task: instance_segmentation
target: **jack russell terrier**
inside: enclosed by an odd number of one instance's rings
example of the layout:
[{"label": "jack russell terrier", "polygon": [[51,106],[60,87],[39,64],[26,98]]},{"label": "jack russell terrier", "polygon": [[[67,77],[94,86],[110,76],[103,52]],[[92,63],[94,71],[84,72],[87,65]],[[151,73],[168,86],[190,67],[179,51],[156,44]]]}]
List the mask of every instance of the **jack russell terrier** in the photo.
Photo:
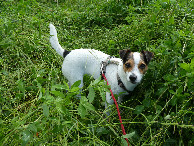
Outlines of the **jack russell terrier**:
[{"label": "jack russell terrier", "polygon": [[[56,50],[58,54],[64,58],[62,69],[63,74],[68,81],[70,86],[74,84],[76,81],[81,80],[80,88],[84,87],[83,86],[83,78],[84,74],[88,74],[92,76],[96,79],[100,77],[102,73],[104,73],[109,83],[114,94],[120,95],[118,94],[125,91],[118,99],[119,104],[122,100],[123,96],[128,94],[129,91],[133,91],[136,86],[141,82],[143,76],[148,69],[148,65],[150,61],[153,57],[153,53],[146,51],[141,51],[141,53],[136,52],[132,52],[129,50],[120,50],[119,52],[120,58],[115,58],[100,51],[92,49],[78,49],[70,51],[64,50],[59,43],[57,36],[57,32],[54,25],[50,24],[50,42],[52,47]],[[107,91],[106,95],[106,99],[105,108],[107,107],[107,103],[112,105],[114,102],[111,96]]]}]

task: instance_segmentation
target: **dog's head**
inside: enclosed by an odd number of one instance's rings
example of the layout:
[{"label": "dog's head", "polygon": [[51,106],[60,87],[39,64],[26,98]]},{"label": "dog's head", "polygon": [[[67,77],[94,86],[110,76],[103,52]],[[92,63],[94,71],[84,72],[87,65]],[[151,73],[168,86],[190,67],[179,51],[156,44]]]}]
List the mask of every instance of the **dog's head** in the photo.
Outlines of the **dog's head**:
[{"label": "dog's head", "polygon": [[127,81],[131,82],[133,84],[137,84],[142,81],[141,80],[146,71],[147,71],[149,62],[150,62],[153,57],[154,56],[152,52],[146,51],[142,51],[141,53],[135,52],[131,52],[131,50],[120,50],[119,53],[120,56],[123,61],[123,69],[126,75],[127,79]]}]

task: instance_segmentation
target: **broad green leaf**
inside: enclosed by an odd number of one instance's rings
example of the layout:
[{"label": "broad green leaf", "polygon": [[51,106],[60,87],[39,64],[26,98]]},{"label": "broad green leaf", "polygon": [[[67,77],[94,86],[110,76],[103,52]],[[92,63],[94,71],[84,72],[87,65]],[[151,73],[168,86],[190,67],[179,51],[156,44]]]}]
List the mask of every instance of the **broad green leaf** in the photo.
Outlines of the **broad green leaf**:
[{"label": "broad green leaf", "polygon": [[42,107],[43,109],[43,115],[46,117],[50,116],[49,115],[49,107],[45,104],[44,103]]},{"label": "broad green leaf", "polygon": [[57,111],[64,114],[65,112],[65,105],[63,104],[57,103],[56,105],[56,109],[59,110]]},{"label": "broad green leaf", "polygon": [[172,81],[177,80],[177,78],[170,74],[168,74],[163,77],[164,79],[164,80],[168,81]]},{"label": "broad green leaf", "polygon": [[69,92],[67,93],[65,98],[69,99],[73,98],[76,94],[72,92],[73,93]]},{"label": "broad green leaf", "polygon": [[86,117],[84,116],[87,115],[87,111],[85,107],[80,103],[78,109],[77,108],[78,112],[78,113],[81,117],[82,118]]},{"label": "broad green leaf", "polygon": [[169,20],[170,23],[173,24],[174,24],[174,17],[171,17]]},{"label": "broad green leaf", "polygon": [[47,81],[48,81],[48,79],[41,77],[37,77],[36,81],[37,80],[40,84],[42,84]]},{"label": "broad green leaf", "polygon": [[30,131],[37,132],[37,128],[35,124],[36,123],[31,123],[33,124],[29,124],[28,128]]},{"label": "broad green leaf", "polygon": [[127,141],[123,138],[121,138],[121,146],[128,146],[128,145]]},{"label": "broad green leaf", "polygon": [[135,135],[135,131],[133,132],[132,132],[128,134],[121,136],[124,138],[131,138]]},{"label": "broad green leaf", "polygon": [[102,83],[102,88],[103,88],[105,92],[112,93],[110,92],[111,86],[103,83]]},{"label": "broad green leaf", "polygon": [[134,112],[135,114],[139,114],[144,110],[144,106],[142,105],[137,105]]},{"label": "broad green leaf", "polygon": [[46,99],[47,103],[49,104],[50,103],[54,103],[55,99],[52,95],[47,95],[46,97],[46,95],[41,98]]},{"label": "broad green leaf", "polygon": [[90,85],[89,89],[89,93],[87,97],[89,101],[90,104],[94,99],[95,95],[95,91],[94,90]]},{"label": "broad green leaf", "polygon": [[50,93],[54,94],[56,96],[64,98],[65,96],[62,92],[58,91],[50,91]]},{"label": "broad green leaf", "polygon": [[37,83],[37,85],[39,89],[40,94],[39,95],[39,99],[42,98],[42,87],[40,83]]},{"label": "broad green leaf", "polygon": [[87,109],[93,111],[95,111],[95,109],[93,105],[88,102],[85,102],[81,104]]},{"label": "broad green leaf", "polygon": [[166,120],[168,120],[172,118],[170,117],[172,116],[168,115],[167,116],[163,118]]},{"label": "broad green leaf", "polygon": [[180,86],[177,90],[177,94],[182,94],[183,90],[183,86]]},{"label": "broad green leaf", "polygon": [[190,64],[193,69],[194,69],[194,57],[193,59],[192,57],[191,62]]},{"label": "broad green leaf", "polygon": [[18,89],[24,93],[25,91],[24,83],[20,80],[18,82]]},{"label": "broad green leaf", "polygon": [[176,94],[177,93],[172,90],[170,90],[168,91],[172,94]]},{"label": "broad green leaf", "polygon": [[179,63],[179,66],[185,70],[188,71],[190,71],[190,64],[184,63]]},{"label": "broad green leaf", "polygon": [[80,90],[80,88],[78,87],[74,87],[72,88],[71,88],[69,92],[76,92]]},{"label": "broad green leaf", "polygon": [[150,107],[151,105],[151,99],[149,98],[147,98],[142,101],[144,102],[142,102],[145,107]]},{"label": "broad green leaf", "polygon": [[58,84],[57,85],[53,85],[52,88],[61,89],[69,90],[67,89],[69,88],[65,85],[62,85]]},{"label": "broad green leaf", "polygon": [[98,136],[105,134],[107,134],[109,132],[106,128],[102,127],[99,127],[99,129],[98,127],[96,131]]},{"label": "broad green leaf", "polygon": [[160,95],[166,92],[168,87],[161,87],[161,89],[160,87],[156,93],[158,95]]},{"label": "broad green leaf", "polygon": [[22,134],[23,134],[22,139],[22,146],[25,146],[30,140],[32,136],[29,130],[25,130]]},{"label": "broad green leaf", "polygon": [[74,121],[65,121],[61,124],[63,125],[67,125],[72,123]]},{"label": "broad green leaf", "polygon": [[69,89],[69,87],[68,82],[67,84],[64,80],[63,82],[64,84],[67,88],[68,91]]},{"label": "broad green leaf", "polygon": [[59,112],[64,113],[65,113],[65,104],[66,106],[68,102],[69,102],[71,101],[67,101],[67,103],[63,102],[66,100],[64,98],[60,98],[60,97],[56,99],[55,102],[56,108]]},{"label": "broad green leaf", "polygon": [[173,107],[174,106],[177,104],[178,98],[179,97],[175,96],[171,99],[170,103]]},{"label": "broad green leaf", "polygon": [[81,96],[80,103],[84,103],[89,101],[88,100],[85,96]]},{"label": "broad green leaf", "polygon": [[98,84],[101,80],[101,75],[100,77],[94,80],[95,81],[90,84],[92,86]]},{"label": "broad green leaf", "polygon": [[79,80],[75,82],[71,87],[71,89],[75,87],[79,87],[80,83],[81,85],[81,80]]},{"label": "broad green leaf", "polygon": [[100,92],[100,96],[101,96],[103,101],[106,101],[106,93],[102,87],[98,87],[98,89]]}]

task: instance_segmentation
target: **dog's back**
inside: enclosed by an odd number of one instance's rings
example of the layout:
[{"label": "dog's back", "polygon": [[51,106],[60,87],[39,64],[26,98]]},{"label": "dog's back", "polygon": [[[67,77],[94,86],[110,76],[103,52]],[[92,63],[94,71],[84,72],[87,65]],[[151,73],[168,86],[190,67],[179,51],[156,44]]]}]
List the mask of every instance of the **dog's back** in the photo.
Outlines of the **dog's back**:
[{"label": "dog's back", "polygon": [[100,72],[101,62],[107,59],[108,55],[100,51],[99,51],[92,49],[75,49],[77,50],[72,50],[65,58],[62,67],[63,74],[65,75],[67,79],[71,76],[72,76],[72,73],[77,75],[74,76],[78,76],[78,74],[80,74],[79,76],[83,76],[84,74],[88,74],[94,77],[95,79],[99,77],[100,76]]}]

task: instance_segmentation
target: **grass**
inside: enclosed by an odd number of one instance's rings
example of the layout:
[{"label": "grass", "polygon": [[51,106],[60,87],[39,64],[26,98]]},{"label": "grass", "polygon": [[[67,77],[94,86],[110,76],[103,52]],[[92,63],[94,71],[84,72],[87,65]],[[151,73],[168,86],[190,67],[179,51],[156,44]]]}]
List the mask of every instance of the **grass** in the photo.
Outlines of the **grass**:
[{"label": "grass", "polygon": [[155,56],[150,64],[149,69],[142,82],[130,95],[125,98],[125,102],[119,106],[122,110],[122,116],[127,136],[131,145],[193,145],[193,123],[194,57],[193,17],[192,10],[194,6],[192,1],[161,0],[151,1],[135,1],[131,0],[125,1],[86,0],[82,1],[78,0],[72,1],[51,1],[22,0],[20,1],[8,1],[0,2],[0,67],[0,118],[0,145],[127,145],[122,135],[120,126],[114,104],[112,107],[113,112],[110,117],[109,122],[105,117],[104,101],[107,88],[101,80],[94,80],[87,76],[84,78],[86,82],[82,95],[81,101],[74,97],[80,92],[78,88],[79,82],[69,89],[65,79],[61,72],[62,59],[51,47],[49,43],[49,23],[51,22],[57,27],[59,39],[63,47],[68,50],[83,48],[93,48],[118,57],[118,50],[129,48],[134,51],[148,50],[154,52]]}]

